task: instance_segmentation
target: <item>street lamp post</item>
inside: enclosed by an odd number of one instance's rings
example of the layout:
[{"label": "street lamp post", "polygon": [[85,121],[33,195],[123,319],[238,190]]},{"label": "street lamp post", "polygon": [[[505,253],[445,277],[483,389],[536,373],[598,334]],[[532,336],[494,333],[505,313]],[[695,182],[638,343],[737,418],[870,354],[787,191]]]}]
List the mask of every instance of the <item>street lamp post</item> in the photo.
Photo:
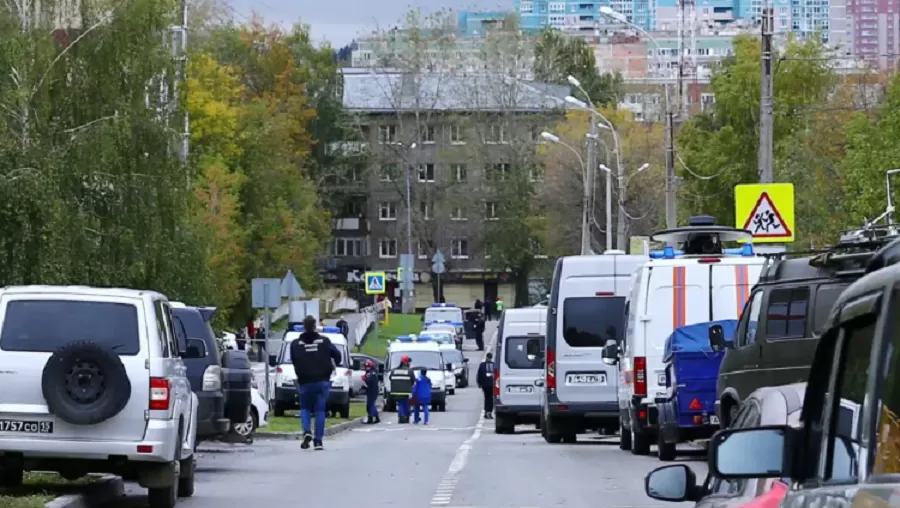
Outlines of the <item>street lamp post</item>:
[{"label": "street lamp post", "polygon": [[[623,172],[617,175],[618,212],[619,217],[622,218],[621,223],[624,223],[624,218],[627,214],[625,206],[627,187],[628,181],[636,175],[649,168],[649,163],[643,163],[627,180],[625,177]],[[598,167],[608,175],[611,175],[612,170],[603,164]],[[620,230],[619,234],[624,237],[624,231]],[[625,250],[620,247],[620,249]]]},{"label": "street lamp post", "polygon": [[[665,145],[666,179],[665,183],[666,193],[666,225],[669,229],[677,227],[676,183],[675,174],[674,132],[674,113],[671,106],[670,88],[668,78],[664,76],[663,80],[665,103]],[[658,41],[644,29],[628,20],[625,15],[607,6],[603,6],[599,9],[601,14],[621,23],[625,24],[636,30],[648,39],[656,48],[658,57],[662,52],[662,48]]]},{"label": "street lamp post", "polygon": [[[413,259],[412,230],[411,182],[411,173],[412,169],[410,164],[407,164],[407,168],[405,172],[406,194],[407,235],[407,253],[410,259]],[[402,298],[403,296],[402,307],[402,312],[407,314],[411,313],[413,302],[411,292],[403,291]],[[414,150],[418,145],[414,142],[409,147],[410,151]],[[403,276],[412,276],[405,274]]]},{"label": "street lamp post", "polygon": [[542,132],[541,137],[545,140],[563,146],[572,152],[578,159],[582,169],[583,187],[583,203],[581,233],[581,255],[587,255],[591,253],[591,241],[590,226],[591,220],[589,183],[588,179],[590,171],[584,160],[575,148],[564,142],[557,136],[548,132]]}]

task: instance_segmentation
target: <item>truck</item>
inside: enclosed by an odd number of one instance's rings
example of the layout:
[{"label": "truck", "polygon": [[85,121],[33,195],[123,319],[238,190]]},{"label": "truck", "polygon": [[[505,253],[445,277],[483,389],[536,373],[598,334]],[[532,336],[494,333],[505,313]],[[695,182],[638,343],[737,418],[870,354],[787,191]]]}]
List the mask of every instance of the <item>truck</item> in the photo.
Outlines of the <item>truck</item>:
[{"label": "truck", "polygon": [[724,337],[715,337],[717,343],[721,340],[730,341],[736,330],[738,321],[732,319],[699,323],[676,328],[666,341],[663,358],[666,380],[666,391],[664,397],[655,400],[659,411],[658,455],[661,461],[673,461],[677,454],[676,445],[681,442],[709,439],[720,427],[715,411],[716,395],[716,385],[720,364],[724,355],[724,351],[714,351],[710,344],[713,340],[712,335],[720,334]]}]

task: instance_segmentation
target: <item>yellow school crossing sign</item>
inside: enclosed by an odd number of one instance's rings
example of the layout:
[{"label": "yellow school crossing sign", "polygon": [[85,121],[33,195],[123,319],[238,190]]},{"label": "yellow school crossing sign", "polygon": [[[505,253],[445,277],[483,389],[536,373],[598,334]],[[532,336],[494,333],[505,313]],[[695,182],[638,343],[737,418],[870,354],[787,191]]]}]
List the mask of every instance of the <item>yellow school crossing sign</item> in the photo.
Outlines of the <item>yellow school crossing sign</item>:
[{"label": "yellow school crossing sign", "polygon": [[750,231],[754,237],[753,243],[790,243],[795,241],[794,184],[784,183],[772,183],[770,184],[744,184],[735,186],[735,203],[736,227]]}]

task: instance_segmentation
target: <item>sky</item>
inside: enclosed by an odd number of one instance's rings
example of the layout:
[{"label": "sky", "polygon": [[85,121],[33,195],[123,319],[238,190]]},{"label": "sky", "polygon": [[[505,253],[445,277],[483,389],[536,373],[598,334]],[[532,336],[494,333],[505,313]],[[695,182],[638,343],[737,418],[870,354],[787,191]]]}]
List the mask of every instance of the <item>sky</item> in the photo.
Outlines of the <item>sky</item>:
[{"label": "sky", "polygon": [[318,42],[325,41],[330,42],[333,47],[340,47],[349,43],[358,35],[379,31],[396,24],[408,10],[418,8],[425,12],[432,12],[442,9],[465,10],[511,10],[513,5],[513,0],[310,0],[225,0],[237,14],[238,18],[249,18],[254,11],[271,23],[278,23],[288,27],[299,21],[310,25],[313,38]]}]

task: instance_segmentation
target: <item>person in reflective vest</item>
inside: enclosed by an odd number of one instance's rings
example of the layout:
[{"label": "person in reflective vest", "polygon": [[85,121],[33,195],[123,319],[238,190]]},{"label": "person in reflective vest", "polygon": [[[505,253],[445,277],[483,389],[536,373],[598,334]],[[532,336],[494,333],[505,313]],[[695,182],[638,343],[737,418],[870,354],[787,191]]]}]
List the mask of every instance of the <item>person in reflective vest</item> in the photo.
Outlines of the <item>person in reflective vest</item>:
[{"label": "person in reflective vest", "polygon": [[401,357],[399,366],[395,369],[391,370],[389,376],[391,387],[390,396],[396,401],[398,416],[398,424],[404,424],[409,423],[410,415],[410,411],[409,398],[412,393],[412,389],[416,379],[415,374],[410,365],[411,359],[405,355]]},{"label": "person in reflective vest", "polygon": [[482,390],[484,398],[484,417],[487,419],[493,419],[493,392],[496,367],[492,359],[493,355],[489,351],[485,356],[485,360],[479,365],[477,376],[477,384]]},{"label": "person in reflective vest", "polygon": [[499,297],[498,296],[495,305],[496,313],[499,320],[500,318],[504,308],[504,304],[503,300]]},{"label": "person in reflective vest", "polygon": [[366,399],[367,419],[366,424],[376,424],[381,422],[377,411],[376,402],[378,394],[379,384],[378,374],[373,361],[367,360],[365,366],[366,373],[362,376],[366,386]]}]

